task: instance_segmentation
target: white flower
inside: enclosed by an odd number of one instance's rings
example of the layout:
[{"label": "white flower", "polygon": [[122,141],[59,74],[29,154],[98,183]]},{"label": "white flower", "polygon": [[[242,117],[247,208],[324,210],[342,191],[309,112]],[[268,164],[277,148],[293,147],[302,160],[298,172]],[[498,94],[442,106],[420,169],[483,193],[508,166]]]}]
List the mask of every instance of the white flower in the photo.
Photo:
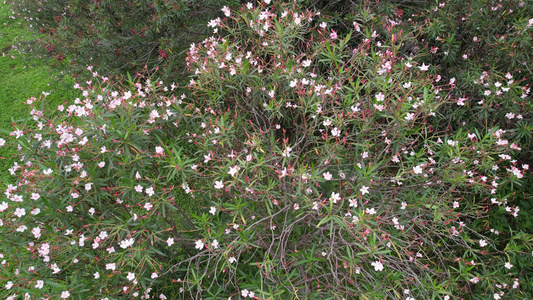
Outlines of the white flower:
[{"label": "white flower", "polygon": [[147,202],[144,206],[145,209],[149,211],[150,210],[154,207],[153,206],[151,203]]},{"label": "white flower", "polygon": [[149,188],[148,188],[145,190],[146,194],[150,197],[154,195],[155,194],[154,189],[155,188],[151,187]]},{"label": "white flower", "polygon": [[171,237],[169,237],[166,242],[167,242],[167,243],[169,247],[173,245],[174,243],[174,239]]},{"label": "white flower", "polygon": [[375,271],[382,271],[384,268],[383,264],[381,262],[377,261],[374,262],[370,264],[373,266],[374,266]]},{"label": "white flower", "polygon": [[331,174],[328,172],[327,172],[323,174],[325,180],[331,180],[332,178],[332,174]]},{"label": "white flower", "polygon": [[422,174],[423,172],[423,171],[420,165],[419,166],[415,166],[413,169],[414,173],[417,174]]},{"label": "white flower", "polygon": [[202,240],[198,240],[194,243],[196,244],[195,247],[196,249],[201,250],[203,249],[204,245],[204,244]]},{"label": "white flower", "polygon": [[[110,270],[114,271],[116,267],[116,264],[114,263],[108,263],[110,264],[106,264],[106,270]],[[95,276],[96,278],[96,275]]]},{"label": "white flower", "polygon": [[485,240],[481,239],[483,240],[479,240],[480,247],[484,247],[488,245],[488,244]]},{"label": "white flower", "polygon": [[224,11],[225,16],[228,17],[229,17],[231,13],[230,14],[230,9],[226,6],[225,6],[221,9],[222,11],[223,13]]},{"label": "white flower", "polygon": [[362,195],[366,195],[365,194],[369,193],[369,187],[365,186],[362,186],[360,190],[360,193],[361,191]]},{"label": "white flower", "polygon": [[209,213],[212,213],[210,214],[215,215],[216,211],[216,207],[212,206],[214,207],[210,207]]},{"label": "white flower", "polygon": [[5,141],[6,142],[3,138],[0,138],[0,147],[5,145]]},{"label": "white flower", "polygon": [[221,189],[224,188],[224,185],[222,181],[215,181],[214,187],[217,189]]},{"label": "white flower", "polygon": [[380,105],[374,104],[373,106],[379,111],[383,111],[385,108],[385,106],[384,105]]},{"label": "white flower", "polygon": [[35,287],[35,288],[40,289],[42,289],[44,285],[44,281],[42,280],[37,280]]},{"label": "white flower", "polygon": [[7,204],[4,200],[0,205],[0,212],[2,212],[6,210],[6,208],[7,210],[9,206],[8,203]]},{"label": "white flower", "polygon": [[69,298],[70,294],[70,292],[68,291],[63,291],[61,294],[61,298],[64,299],[65,299]]},{"label": "white flower", "polygon": [[384,101],[385,97],[385,95],[381,92],[375,96],[377,101]]},{"label": "white flower", "polygon": [[158,146],[155,147],[156,154],[160,154],[159,155],[163,154],[164,150],[162,147]]},{"label": "white flower", "polygon": [[229,258],[228,259],[229,263],[233,264],[236,260],[236,258],[235,257],[231,257]]},{"label": "white flower", "polygon": [[230,169],[228,173],[230,175],[233,177],[235,177],[235,175],[240,169],[240,167],[238,166],[232,166],[234,167],[230,167]]},{"label": "white flower", "polygon": [[332,132],[332,136],[339,136],[340,134],[340,130],[336,127],[332,130],[331,134]]},{"label": "white flower", "polygon": [[341,200],[340,194],[338,193],[332,192],[330,199],[333,203],[337,203],[337,201]]},{"label": "white flower", "polygon": [[289,157],[290,155],[291,150],[292,152],[292,148],[288,147],[283,151],[282,156],[285,157]]},{"label": "white flower", "polygon": [[128,272],[128,274],[126,278],[130,281],[133,281],[131,280],[135,279],[135,274],[131,272]]},{"label": "white flower", "polygon": [[26,215],[26,210],[23,208],[16,208],[14,214],[18,217],[20,218],[21,217],[25,215]]},{"label": "white flower", "polygon": [[45,175],[49,175],[54,171],[52,169],[48,168],[47,170],[43,170],[43,174]]},{"label": "white flower", "polygon": [[417,67],[422,71],[427,71],[429,67],[429,65],[426,66],[423,62],[422,66]]},{"label": "white flower", "polygon": [[219,246],[219,242],[215,239],[211,244],[211,246],[215,249],[217,249]]},{"label": "white flower", "polygon": [[506,262],[505,264],[505,268],[509,269],[510,270],[513,266],[510,262]]},{"label": "white flower", "polygon": [[246,289],[242,290],[241,293],[242,297],[246,297],[244,298],[248,297],[249,293],[250,292]]},{"label": "white flower", "polygon": [[126,239],[120,242],[120,247],[124,249],[125,249],[133,245],[134,243],[134,239],[132,238],[128,239]]},{"label": "white flower", "polygon": [[154,272],[151,274],[151,279],[154,279],[158,277],[158,274]]}]

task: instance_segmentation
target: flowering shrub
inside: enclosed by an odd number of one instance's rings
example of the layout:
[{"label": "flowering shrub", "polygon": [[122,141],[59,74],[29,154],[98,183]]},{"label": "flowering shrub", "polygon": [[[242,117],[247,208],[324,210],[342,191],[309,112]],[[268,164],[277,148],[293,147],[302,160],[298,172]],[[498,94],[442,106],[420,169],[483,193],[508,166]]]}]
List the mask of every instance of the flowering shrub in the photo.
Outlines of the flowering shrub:
[{"label": "flowering shrub", "polygon": [[183,209],[188,210],[197,204],[190,204],[181,189],[174,186],[176,181],[166,170],[178,168],[188,160],[177,156],[169,158],[171,154],[178,155],[181,148],[179,134],[170,120],[174,116],[173,108],[180,98],[166,96],[160,83],[138,83],[122,87],[105,77],[97,77],[83,85],[76,85],[83,93],[83,97],[67,107],[60,105],[57,110],[47,114],[34,106],[34,99],[28,99],[34,117],[25,124],[17,124],[11,134],[18,145],[22,159],[9,170],[19,178],[16,185],[8,185],[1,205],[2,217],[2,245],[3,265],[14,272],[8,276],[6,289],[18,289],[31,295],[57,298],[68,293],[73,297],[82,298],[124,295],[128,297],[141,296],[150,291],[150,286],[158,277],[164,265],[183,258],[189,241],[180,235],[182,230],[190,230],[192,224]]},{"label": "flowering shrub", "polygon": [[[488,253],[488,232],[473,231],[470,226],[474,220],[504,210],[509,218],[517,217],[519,209],[497,192],[507,184],[518,183],[529,167],[511,160],[520,147],[507,141],[503,130],[465,131],[439,126],[439,106],[457,101],[449,96],[453,84],[439,82],[439,76],[427,74],[431,66],[403,59],[395,46],[402,33],[390,25],[390,40],[379,40],[375,30],[353,23],[354,31],[342,39],[312,12],[301,12],[291,5],[281,5],[274,9],[249,7],[227,13],[228,19],[217,21],[215,29],[228,35],[211,38],[191,47],[188,58],[189,68],[198,76],[189,83],[197,105],[192,112],[199,124],[190,134],[194,143],[203,149],[203,160],[193,166],[202,180],[189,185],[202,187],[202,192],[213,204],[212,214],[197,218],[198,225],[207,228],[203,239],[196,241],[200,254],[187,267],[196,266],[195,274],[209,274],[203,278],[205,286],[222,285],[221,293],[240,292],[243,297],[251,291],[266,298],[281,294],[317,298],[332,294],[342,297],[367,296],[396,298],[406,290],[415,297],[452,297],[474,293],[493,296],[513,293],[518,286],[519,277],[508,277],[503,258]],[[199,292],[198,281],[188,277],[184,286]],[[477,276],[485,278],[476,287],[471,280]]]},{"label": "flowering shrub", "polygon": [[203,39],[206,34],[204,23],[199,20],[212,18],[220,13],[218,8],[235,1],[218,0],[194,1],[177,0],[145,1],[102,0],[98,1],[81,0],[23,1],[11,1],[13,9],[27,20],[31,28],[40,33],[40,47],[35,50],[60,61],[66,59],[73,63],[70,68],[82,72],[87,63],[96,66],[95,70],[105,74],[124,74],[128,71],[133,74],[140,71],[146,65],[152,72],[157,68],[161,68],[160,76],[176,78],[183,76],[184,49],[192,42]]},{"label": "flowering shrub", "polygon": [[[445,106],[455,105],[457,112],[465,108],[453,93],[454,82],[444,81],[432,65],[405,58],[399,46],[407,38],[394,22],[384,36],[368,23],[353,23],[350,33],[340,36],[318,12],[301,10],[294,4],[264,2],[258,5],[249,3],[237,9],[222,8],[224,16],[207,24],[216,34],[189,48],[186,63],[192,74],[188,95],[175,96],[175,87],[147,81],[121,85],[95,74],[95,80],[77,86],[85,97],[50,116],[34,108],[32,122],[16,126],[8,143],[19,144],[21,160],[11,170],[20,177],[16,185],[8,186],[1,204],[3,263],[13,270],[4,287],[36,297],[120,298],[201,299],[369,298],[444,299],[521,297],[521,286],[528,278],[515,265],[531,262],[530,235],[511,232],[505,245],[497,239],[500,231],[483,222],[496,217],[512,221],[520,217],[520,209],[506,192],[529,178],[529,166],[513,159],[522,147],[508,138],[509,132],[497,127],[451,127]],[[184,202],[194,203],[184,210]]]}]

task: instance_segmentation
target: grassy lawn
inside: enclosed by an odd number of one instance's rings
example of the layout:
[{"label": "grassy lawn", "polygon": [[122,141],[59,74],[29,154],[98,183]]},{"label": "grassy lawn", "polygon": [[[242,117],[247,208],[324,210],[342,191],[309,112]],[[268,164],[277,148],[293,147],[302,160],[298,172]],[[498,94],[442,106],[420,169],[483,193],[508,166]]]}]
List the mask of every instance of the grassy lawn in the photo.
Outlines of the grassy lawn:
[{"label": "grassy lawn", "polygon": [[[73,88],[74,80],[71,76],[62,74],[58,69],[50,67],[51,62],[38,58],[33,55],[27,54],[31,46],[38,47],[31,43],[37,37],[29,31],[25,20],[12,14],[8,4],[0,3],[0,129],[12,131],[12,120],[18,122],[30,117],[29,108],[24,102],[32,96],[39,99],[43,92],[51,93],[46,98],[44,106],[53,109],[60,103],[68,102],[79,96]],[[3,146],[0,150],[0,189],[14,180],[10,176],[8,170],[13,164],[15,151]],[[6,132],[1,131],[0,136],[5,138]]]}]

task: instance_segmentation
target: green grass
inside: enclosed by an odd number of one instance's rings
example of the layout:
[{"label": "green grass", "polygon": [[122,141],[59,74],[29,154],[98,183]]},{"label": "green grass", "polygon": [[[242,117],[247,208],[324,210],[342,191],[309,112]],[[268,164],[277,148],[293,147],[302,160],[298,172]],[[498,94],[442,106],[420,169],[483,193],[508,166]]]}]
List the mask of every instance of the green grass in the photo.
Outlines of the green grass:
[{"label": "green grass", "polygon": [[[30,46],[37,46],[34,42],[36,35],[27,30],[27,23],[20,17],[11,18],[12,14],[8,4],[0,3],[0,137],[7,139],[8,132],[12,131],[12,122],[20,122],[30,117],[29,106],[23,103],[32,96],[38,99],[42,92],[51,92],[45,100],[45,107],[54,108],[61,103],[70,102],[80,95],[72,88],[74,81],[69,75],[62,75],[58,69],[50,67],[50,62],[39,58],[32,53],[28,53]],[[8,183],[14,183],[14,177],[9,174],[8,170],[16,160],[16,150],[6,146],[0,148],[0,191],[3,191]],[[4,299],[12,294],[2,288],[0,292],[0,298]]]},{"label": "green grass", "polygon": [[[60,103],[70,102],[80,95],[72,87],[75,79],[68,75],[62,75],[60,70],[51,66],[54,62],[39,58],[28,50],[39,45],[33,42],[37,36],[28,30],[27,24],[24,19],[13,15],[8,4],[0,3],[0,115],[0,129],[12,131],[12,121],[20,121],[30,117],[29,108],[24,102],[32,96],[39,99],[43,92],[52,92],[46,98],[44,107],[55,109]],[[13,179],[9,174],[8,169],[13,165],[15,150],[5,146],[0,148],[0,190],[6,183],[12,183]],[[7,132],[0,131],[0,137],[6,139]]]}]

